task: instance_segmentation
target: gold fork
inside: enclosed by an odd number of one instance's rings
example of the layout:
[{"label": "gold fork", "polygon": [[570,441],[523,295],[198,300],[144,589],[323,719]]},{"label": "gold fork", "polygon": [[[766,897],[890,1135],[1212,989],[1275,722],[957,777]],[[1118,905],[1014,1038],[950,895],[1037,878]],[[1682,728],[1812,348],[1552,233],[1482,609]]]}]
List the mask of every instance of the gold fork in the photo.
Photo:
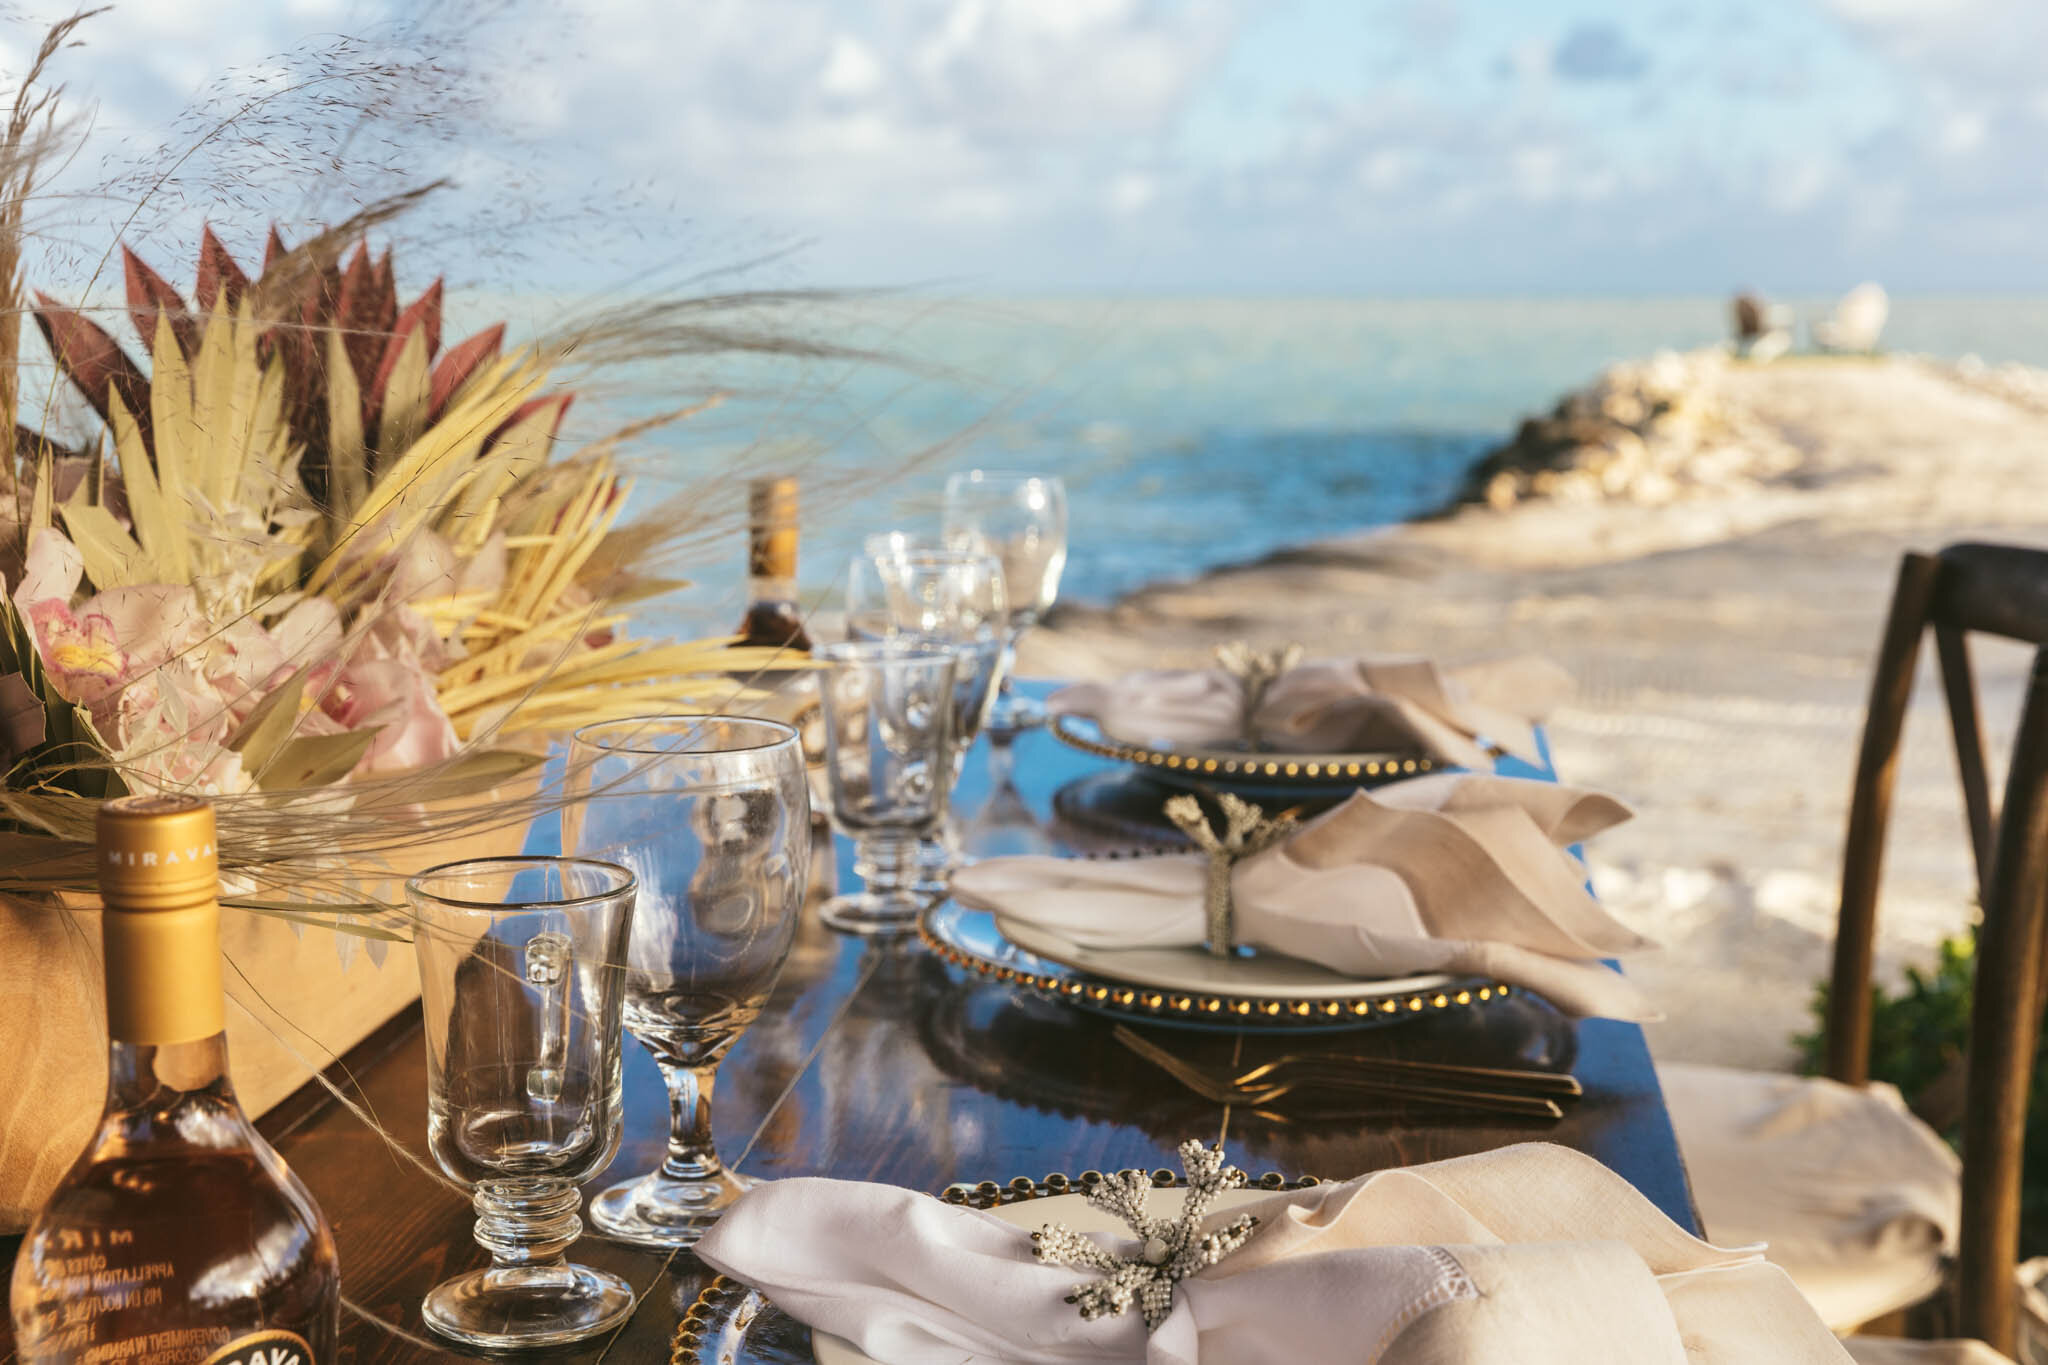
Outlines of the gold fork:
[{"label": "gold fork", "polygon": [[1560,1098],[1577,1099],[1584,1093],[1579,1081],[1570,1074],[1518,1068],[1504,1068],[1341,1054],[1319,1055],[1284,1054],[1234,1076],[1233,1083],[1247,1087],[1263,1080],[1310,1079],[1326,1083],[1341,1083],[1354,1078],[1372,1076],[1423,1083],[1468,1081],[1504,1091],[1534,1093]]},{"label": "gold fork", "polygon": [[[1360,1077],[1340,1087],[1358,1095],[1405,1101],[1435,1107],[1548,1119],[1562,1118],[1562,1111],[1552,1099],[1537,1096]],[[1120,1024],[1113,1028],[1116,1039],[1133,1052],[1160,1067],[1192,1091],[1213,1102],[1262,1108],[1306,1085],[1313,1087],[1318,1083],[1290,1080],[1262,1085],[1240,1083],[1208,1075]],[[1320,1112],[1334,1113],[1323,1106],[1317,1106]]]}]

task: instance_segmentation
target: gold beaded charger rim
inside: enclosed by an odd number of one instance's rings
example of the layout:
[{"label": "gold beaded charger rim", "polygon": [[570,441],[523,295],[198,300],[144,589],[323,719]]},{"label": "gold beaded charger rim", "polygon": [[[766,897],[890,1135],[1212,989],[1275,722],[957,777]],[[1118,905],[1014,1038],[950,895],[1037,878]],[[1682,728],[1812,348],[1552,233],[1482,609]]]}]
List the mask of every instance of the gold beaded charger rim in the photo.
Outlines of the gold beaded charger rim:
[{"label": "gold beaded charger rim", "polygon": [[1431,976],[1374,981],[1337,978],[1349,987],[1333,995],[1327,982],[1317,982],[1310,994],[1275,992],[1268,984],[1247,990],[1191,989],[1093,974],[1044,958],[1007,938],[991,912],[972,910],[947,900],[932,908],[920,919],[919,934],[924,944],[943,960],[986,979],[1064,1003],[1114,1016],[1232,1029],[1250,1027],[1300,1031],[1345,1029],[1390,1024],[1507,998],[1509,986],[1480,977]]},{"label": "gold beaded charger rim", "polygon": [[[1074,1178],[1058,1172],[1037,1180],[1022,1176],[1003,1182],[955,1183],[940,1196],[944,1203],[985,1210],[1027,1231],[1049,1221],[1062,1221],[1083,1231],[1101,1231],[1128,1237],[1128,1232],[1112,1217],[1087,1205],[1084,1191],[1103,1176],[1092,1169]],[[672,1343],[670,1365],[736,1365],[746,1359],[741,1353],[749,1327],[773,1304],[755,1289],[723,1275],[715,1275],[679,1321]],[[1314,1176],[1289,1177],[1269,1170],[1242,1189],[1229,1192],[1216,1201],[1219,1212],[1281,1193],[1314,1187],[1324,1182]],[[824,1334],[813,1334],[813,1350],[817,1365],[877,1365],[848,1343]],[[1153,1188],[1166,1194],[1156,1211],[1169,1216],[1178,1209],[1177,1197],[1185,1188],[1185,1176],[1165,1167],[1151,1173]]]},{"label": "gold beaded charger rim", "polygon": [[1273,786],[1292,790],[1309,788],[1341,790],[1399,779],[1438,770],[1443,765],[1419,752],[1369,752],[1334,754],[1260,753],[1245,750],[1134,744],[1109,735],[1094,718],[1066,712],[1052,718],[1047,727],[1057,740],[1081,752],[1139,767],[1168,782],[1191,786],[1210,785]]}]

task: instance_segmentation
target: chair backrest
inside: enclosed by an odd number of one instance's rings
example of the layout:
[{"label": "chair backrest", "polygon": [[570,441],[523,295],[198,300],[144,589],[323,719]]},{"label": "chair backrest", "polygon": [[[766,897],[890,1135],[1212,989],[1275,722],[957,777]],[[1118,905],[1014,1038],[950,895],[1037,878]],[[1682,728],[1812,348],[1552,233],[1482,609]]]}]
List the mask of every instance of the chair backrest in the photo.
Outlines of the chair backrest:
[{"label": "chair backrest", "polygon": [[2048,648],[2036,653],[1997,828],[1978,936],[1969,1043],[1967,1096],[1963,1124],[1962,1220],[1957,1257],[1958,1324],[1962,1331],[2015,1356],[2018,1257],[2025,1129],[2041,1012],[2044,948],[2048,948]]},{"label": "chair backrest", "polygon": [[[1958,1322],[1963,1332],[2012,1354],[2017,1304],[2014,1270],[2017,1259],[2025,1118],[2041,1011],[2048,985],[2040,960],[2048,944],[2048,648],[2048,581],[2048,550],[1961,543],[1935,555],[1905,555],[1879,651],[1851,801],[1826,1033],[1828,1074],[1855,1085],[1868,1081],[1876,898],[1900,741],[1923,633],[1933,632],[1956,752],[1983,914],[1978,940],[1963,1119],[1963,1204],[1956,1279]],[[1986,633],[2037,645],[2001,806],[1992,808],[1967,633]]]},{"label": "chair backrest", "polygon": [[1850,1084],[1868,1081],[1872,1017],[1870,991],[1874,956],[1877,895],[1901,738],[1923,635],[1933,632],[1953,736],[1981,902],[1986,903],[1996,826],[1966,634],[1977,631],[2040,646],[2048,644],[2048,549],[1966,543],[1951,546],[1932,556],[1912,552],[1903,557],[1875,667],[1850,804],[1825,1034],[1827,1075]]}]

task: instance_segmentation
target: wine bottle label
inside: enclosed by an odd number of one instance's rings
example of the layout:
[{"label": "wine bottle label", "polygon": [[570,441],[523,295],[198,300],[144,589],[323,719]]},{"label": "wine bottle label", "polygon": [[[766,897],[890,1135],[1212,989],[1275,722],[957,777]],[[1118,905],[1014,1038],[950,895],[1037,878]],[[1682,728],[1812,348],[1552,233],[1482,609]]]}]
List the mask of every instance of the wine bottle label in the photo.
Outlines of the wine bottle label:
[{"label": "wine bottle label", "polygon": [[317,1365],[311,1346],[305,1339],[287,1330],[267,1329],[235,1339],[205,1358],[201,1365]]}]

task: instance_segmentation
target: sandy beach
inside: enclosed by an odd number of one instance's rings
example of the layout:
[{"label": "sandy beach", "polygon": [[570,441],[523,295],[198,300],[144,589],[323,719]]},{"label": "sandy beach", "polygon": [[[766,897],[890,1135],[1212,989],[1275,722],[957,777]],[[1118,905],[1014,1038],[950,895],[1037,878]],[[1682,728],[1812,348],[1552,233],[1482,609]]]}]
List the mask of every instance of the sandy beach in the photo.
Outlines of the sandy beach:
[{"label": "sandy beach", "polygon": [[[1026,641],[1022,668],[1041,674],[1106,677],[1129,667],[1200,663],[1219,640],[1300,641],[1314,654],[1426,652],[1447,662],[1523,650],[1548,654],[1575,674],[1578,694],[1549,724],[1561,775],[1626,797],[1639,814],[1588,850],[1599,894],[1666,948],[1631,965],[1669,1012],[1648,1034],[1659,1056],[1787,1067],[1832,935],[1844,814],[1871,663],[1899,554],[1972,538],[2048,544],[2048,383],[2039,372],[1912,359],[1789,359],[1754,367],[1702,351],[1619,367],[1566,401],[1534,444],[1563,435],[1572,447],[1559,465],[1474,490],[1480,500],[1441,518],[1320,542],[1184,582],[1152,585],[1103,609],[1065,608]],[[1909,725],[1880,913],[1885,974],[1926,957],[1975,913],[1963,816],[1929,648]],[[2029,651],[1983,640],[1975,644],[1997,780]]]}]

